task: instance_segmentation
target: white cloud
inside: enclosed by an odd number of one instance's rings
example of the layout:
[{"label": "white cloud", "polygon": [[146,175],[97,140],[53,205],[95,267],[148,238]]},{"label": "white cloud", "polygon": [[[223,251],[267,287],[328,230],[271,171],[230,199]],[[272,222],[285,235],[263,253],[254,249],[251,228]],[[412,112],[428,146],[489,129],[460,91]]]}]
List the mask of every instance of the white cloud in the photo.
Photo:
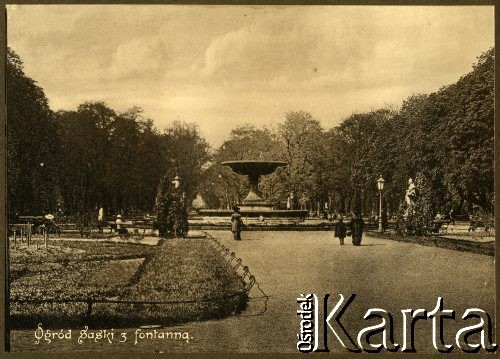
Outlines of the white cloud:
[{"label": "white cloud", "polygon": [[146,38],[141,38],[120,44],[113,55],[113,61],[110,67],[111,75],[119,78],[123,76],[128,76],[132,75],[139,76],[154,72],[163,72],[163,65],[167,62],[168,54],[162,39],[156,37],[152,39]]},{"label": "white cloud", "polygon": [[54,108],[70,109],[87,100],[103,100],[119,111],[137,105],[145,108],[145,115],[153,118],[160,128],[177,118],[198,123],[210,142],[220,144],[232,127],[245,122],[261,125],[282,120],[284,113],[293,110],[309,111],[326,125],[333,125],[354,111],[363,111],[387,104],[400,104],[405,97],[417,92],[430,92],[455,81],[470,70],[475,58],[494,44],[493,7],[300,6],[280,7],[263,6],[251,7],[212,6],[66,5],[8,5],[8,42],[25,62],[25,71],[41,85]]}]

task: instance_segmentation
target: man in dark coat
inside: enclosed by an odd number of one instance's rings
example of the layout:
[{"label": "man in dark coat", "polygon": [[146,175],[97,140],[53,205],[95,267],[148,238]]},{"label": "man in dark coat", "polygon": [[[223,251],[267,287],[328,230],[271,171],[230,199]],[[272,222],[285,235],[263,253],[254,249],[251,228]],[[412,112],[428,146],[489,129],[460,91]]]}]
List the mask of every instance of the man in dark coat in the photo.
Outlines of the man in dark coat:
[{"label": "man in dark coat", "polygon": [[338,219],[338,221],[335,227],[335,234],[334,232],[335,237],[339,238],[340,240],[340,245],[344,245],[344,240],[346,236],[347,232],[347,227],[345,223],[343,222],[343,218],[341,215]]},{"label": "man in dark coat", "polygon": [[358,246],[361,244],[364,226],[364,222],[360,214],[353,214],[353,216],[350,222],[350,228],[352,237],[352,241],[353,245]]},{"label": "man in dark coat", "polygon": [[233,213],[231,217],[231,228],[234,236],[234,240],[241,240],[240,233],[241,233],[242,225],[242,218],[239,207],[235,206],[233,206]]}]

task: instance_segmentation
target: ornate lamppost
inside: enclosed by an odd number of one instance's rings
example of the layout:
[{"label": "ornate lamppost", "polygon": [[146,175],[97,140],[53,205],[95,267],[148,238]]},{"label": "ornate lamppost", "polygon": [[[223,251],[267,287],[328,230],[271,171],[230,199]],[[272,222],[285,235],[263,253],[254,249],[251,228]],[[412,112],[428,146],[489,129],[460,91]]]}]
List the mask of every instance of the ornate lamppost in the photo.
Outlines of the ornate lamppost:
[{"label": "ornate lamppost", "polygon": [[[224,185],[226,201],[226,209],[230,209],[230,203],[228,194],[228,190],[227,181],[222,175],[223,174],[219,174],[218,176],[222,181]],[[221,207],[223,207],[222,204]]]},{"label": "ornate lamppost", "polygon": [[185,192],[181,192],[181,179],[177,174],[172,181],[174,188],[171,194],[171,201],[167,216],[171,217],[172,225],[173,235],[177,238],[180,234],[183,238],[186,235],[188,230],[187,221],[186,204],[187,196]]},{"label": "ornate lamppost", "polygon": [[384,186],[385,180],[384,180],[381,175],[380,177],[377,181],[377,187],[379,191],[379,232],[383,232],[382,210],[382,192],[384,188]]}]

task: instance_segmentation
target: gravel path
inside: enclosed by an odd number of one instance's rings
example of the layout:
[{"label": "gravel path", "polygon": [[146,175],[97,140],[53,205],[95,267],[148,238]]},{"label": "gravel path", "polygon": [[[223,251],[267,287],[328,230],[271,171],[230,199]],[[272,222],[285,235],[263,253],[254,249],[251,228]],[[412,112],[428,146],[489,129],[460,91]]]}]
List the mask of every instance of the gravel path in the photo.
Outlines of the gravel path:
[{"label": "gravel path", "polygon": [[[157,339],[139,339],[135,345],[134,329],[127,329],[129,339],[124,343],[87,342],[81,345],[76,344],[77,330],[72,341],[34,344],[34,331],[13,332],[13,350],[101,350],[181,352],[297,352],[296,345],[299,328],[298,306],[296,300],[300,293],[316,293],[320,298],[327,293],[331,294],[330,311],[341,294],[347,297],[354,293],[356,297],[342,318],[342,322],[354,338],[362,328],[375,323],[364,321],[363,316],[368,308],[384,308],[393,315],[395,340],[401,342],[402,325],[401,310],[408,308],[434,310],[438,296],[443,297],[445,309],[455,309],[457,320],[446,321],[444,340],[453,344],[456,331],[469,324],[459,319],[467,307],[478,307],[493,315],[495,307],[495,266],[493,257],[373,238],[365,236],[360,247],[352,246],[349,241],[342,247],[330,232],[242,232],[243,241],[237,242],[231,239],[231,233],[220,231],[209,232],[237,254],[256,277],[260,287],[270,297],[266,304],[256,286],[252,290],[248,309],[240,315],[221,320],[193,323],[163,330],[189,333],[189,340]],[[437,353],[432,346],[432,321],[426,320],[416,324],[415,346],[418,352]],[[330,350],[344,353],[345,349],[339,347],[338,342],[330,335]]]}]

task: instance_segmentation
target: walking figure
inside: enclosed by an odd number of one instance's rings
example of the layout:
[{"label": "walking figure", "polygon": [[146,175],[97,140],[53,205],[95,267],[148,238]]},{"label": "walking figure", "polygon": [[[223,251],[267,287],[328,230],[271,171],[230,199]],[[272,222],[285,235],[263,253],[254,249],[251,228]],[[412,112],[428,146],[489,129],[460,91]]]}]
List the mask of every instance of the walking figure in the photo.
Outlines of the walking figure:
[{"label": "walking figure", "polygon": [[449,213],[449,220],[451,224],[455,225],[455,222],[454,209],[452,208]]},{"label": "walking figure", "polygon": [[350,228],[352,237],[352,241],[353,245],[358,246],[361,244],[364,226],[364,222],[360,214],[353,214],[353,216],[350,222]]},{"label": "walking figure", "polygon": [[241,236],[240,235],[242,227],[242,218],[239,207],[235,206],[233,206],[233,213],[231,217],[231,226],[234,237],[234,240],[241,240]]},{"label": "walking figure", "polygon": [[103,233],[103,229],[104,213],[104,209],[102,205],[101,205],[98,211],[98,215],[97,218],[98,224],[97,222],[98,228],[100,233]]},{"label": "walking figure", "polygon": [[124,227],[121,214],[118,214],[115,222],[116,224],[116,229],[119,235],[123,235],[128,233],[128,230]]},{"label": "walking figure", "polygon": [[339,238],[340,242],[340,245],[344,245],[344,240],[346,236],[347,232],[347,227],[345,223],[343,222],[343,218],[344,217],[340,216],[338,221],[335,227],[335,234],[334,232],[335,237]]}]

